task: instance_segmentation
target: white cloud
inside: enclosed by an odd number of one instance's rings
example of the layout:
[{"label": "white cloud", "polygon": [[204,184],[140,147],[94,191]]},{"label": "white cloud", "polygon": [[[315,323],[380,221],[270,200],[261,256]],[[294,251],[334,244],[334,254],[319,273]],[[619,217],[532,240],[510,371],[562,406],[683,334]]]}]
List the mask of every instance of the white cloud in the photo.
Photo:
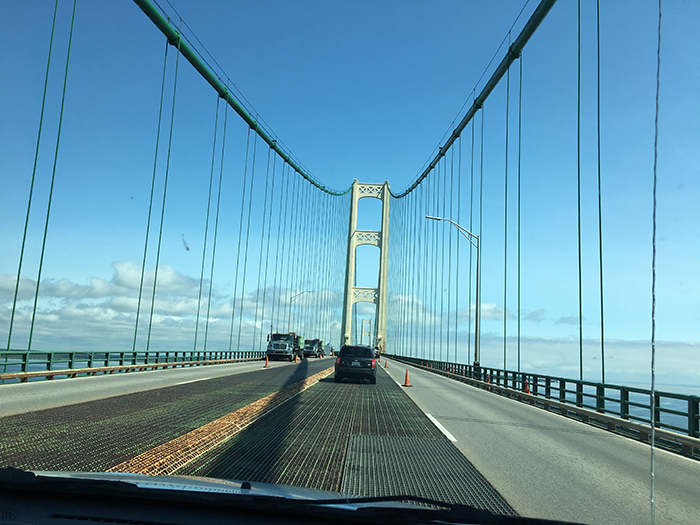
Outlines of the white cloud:
[{"label": "white cloud", "polygon": [[[218,345],[218,349],[228,349],[233,323],[233,344],[237,344],[239,331],[242,347],[250,347],[255,336],[256,347],[260,348],[264,335],[269,329],[273,308],[279,325],[287,326],[289,299],[299,291],[269,288],[265,290],[239,292],[234,302],[231,290],[213,287],[210,305],[208,280],[203,283],[201,300],[198,280],[184,275],[166,264],[159,268],[153,314],[151,322],[152,285],[155,271],[146,271],[141,299],[137,341],[137,348],[143,350],[150,323],[151,335],[151,349],[158,345],[172,349],[188,349],[193,344],[195,329],[198,325],[198,348],[207,331],[208,344]],[[93,276],[86,285],[63,279],[42,281],[39,292],[32,348],[39,350],[90,350],[107,348],[114,351],[132,349],[141,277],[141,267],[132,261],[117,261],[112,264],[113,273],[109,281]],[[292,324],[298,321],[322,330],[329,325],[337,327],[340,313],[320,311],[320,305],[331,304],[328,299],[338,298],[338,293],[318,289],[310,298],[301,297],[293,303]],[[12,349],[27,348],[31,320],[35,282],[22,276],[13,327]],[[16,278],[10,275],[0,275],[0,337],[7,338]]]}]

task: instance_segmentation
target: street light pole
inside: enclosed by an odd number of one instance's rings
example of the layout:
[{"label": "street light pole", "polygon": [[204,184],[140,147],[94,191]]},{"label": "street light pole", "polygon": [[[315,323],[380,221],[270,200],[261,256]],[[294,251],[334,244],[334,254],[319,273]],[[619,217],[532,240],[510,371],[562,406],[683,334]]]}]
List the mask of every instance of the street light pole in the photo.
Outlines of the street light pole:
[{"label": "street light pole", "polygon": [[477,249],[476,286],[476,301],[475,324],[475,343],[474,366],[476,372],[478,373],[480,365],[480,332],[481,310],[481,260],[480,237],[467,230],[462,226],[447,218],[434,217],[426,215],[426,219],[449,222],[458,229],[458,231]]},{"label": "street light pole", "polygon": [[306,290],[308,291],[303,291],[298,293],[291,297],[289,305],[288,326],[288,331],[287,329],[288,334],[290,332],[291,320],[291,311],[292,301],[298,297],[306,293],[310,293],[314,291],[312,291]]}]

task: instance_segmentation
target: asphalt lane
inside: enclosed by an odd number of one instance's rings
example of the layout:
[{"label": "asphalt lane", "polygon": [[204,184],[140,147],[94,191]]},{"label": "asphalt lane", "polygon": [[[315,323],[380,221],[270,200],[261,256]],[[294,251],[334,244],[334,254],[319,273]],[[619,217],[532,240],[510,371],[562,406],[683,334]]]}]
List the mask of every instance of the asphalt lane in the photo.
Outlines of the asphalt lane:
[{"label": "asphalt lane", "polygon": [[[121,395],[152,390],[220,377],[260,370],[264,367],[264,361],[249,362],[136,372],[122,373],[65,379],[43,380],[0,385],[0,417],[99,400]],[[287,366],[298,366],[293,363],[273,361],[269,363],[271,369]]]},{"label": "asphalt lane", "polygon": [[[386,370],[398,384],[402,384],[408,368],[412,387],[403,389],[425,413],[433,416],[456,440],[455,445],[517,512],[524,516],[597,524],[650,523],[650,446],[628,438],[413,367],[391,360]],[[655,515],[658,523],[698,523],[700,515],[700,462],[667,451],[655,449]]]}]

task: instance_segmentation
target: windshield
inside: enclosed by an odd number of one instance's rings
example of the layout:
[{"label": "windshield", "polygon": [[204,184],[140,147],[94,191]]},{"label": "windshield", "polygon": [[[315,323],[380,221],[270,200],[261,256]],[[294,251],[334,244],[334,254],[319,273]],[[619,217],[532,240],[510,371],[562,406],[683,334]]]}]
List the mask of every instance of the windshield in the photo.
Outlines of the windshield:
[{"label": "windshield", "polygon": [[700,2],[504,0],[498,1],[231,2],[208,0],[59,1],[0,3],[0,469],[193,477],[325,491],[324,496],[413,497],[471,506],[497,514],[591,523],[693,523],[700,514],[700,120],[700,57],[692,50],[700,19]]}]

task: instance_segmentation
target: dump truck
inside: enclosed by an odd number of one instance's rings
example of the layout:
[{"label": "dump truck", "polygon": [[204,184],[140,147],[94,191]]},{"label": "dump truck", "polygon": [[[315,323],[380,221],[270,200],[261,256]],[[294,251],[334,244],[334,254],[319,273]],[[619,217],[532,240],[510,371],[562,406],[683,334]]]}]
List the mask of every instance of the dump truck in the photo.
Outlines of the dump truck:
[{"label": "dump truck", "polygon": [[319,358],[324,356],[323,343],[320,339],[307,339],[305,343],[303,353],[304,357],[314,357]]},{"label": "dump truck", "polygon": [[302,348],[304,344],[304,338],[293,332],[287,333],[274,333],[268,335],[268,344],[266,354],[269,360],[285,360],[293,361],[295,356],[300,358],[303,357]]}]

